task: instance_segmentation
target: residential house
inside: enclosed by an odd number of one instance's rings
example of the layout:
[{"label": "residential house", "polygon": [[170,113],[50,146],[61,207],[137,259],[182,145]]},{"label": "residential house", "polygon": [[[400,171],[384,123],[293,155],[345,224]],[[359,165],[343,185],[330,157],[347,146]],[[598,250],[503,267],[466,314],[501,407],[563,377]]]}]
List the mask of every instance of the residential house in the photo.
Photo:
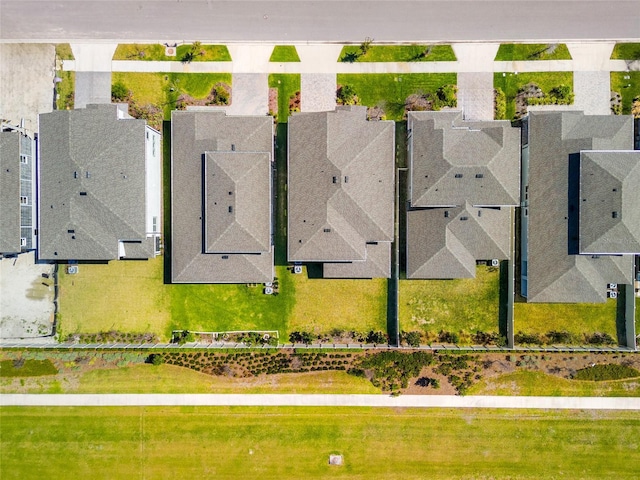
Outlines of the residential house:
[{"label": "residential house", "polygon": [[273,213],[272,177],[273,165],[273,118],[268,116],[228,116],[222,111],[204,108],[172,112],[172,161],[171,165],[172,199],[171,279],[173,283],[261,283],[274,281]]},{"label": "residential house", "polygon": [[84,109],[56,111],[39,115],[39,159],[38,258],[62,262],[73,261],[107,261],[115,259],[145,259],[154,257],[158,250],[161,225],[161,155],[160,134],[141,120],[129,117],[126,104],[89,105]]},{"label": "residential house", "polygon": [[35,231],[36,195],[34,182],[35,174],[35,141],[19,129],[6,126],[0,132],[0,254],[14,254],[35,249]]},{"label": "residential house", "polygon": [[553,302],[582,303],[607,301],[607,284],[631,284],[633,279],[633,254],[640,251],[640,152],[633,151],[633,120],[632,116],[586,115],[578,111],[534,111],[524,119],[522,152],[524,197],[522,206],[521,293],[530,302]]},{"label": "residential house", "polygon": [[389,278],[391,271],[391,243],[394,237],[394,192],[395,134],[394,121],[367,121],[366,107],[338,107],[335,111],[295,114],[288,119],[288,261],[294,262],[323,264],[323,276],[327,278]]},{"label": "residential house", "polygon": [[409,112],[408,117],[409,159],[409,207],[407,213],[407,279],[475,278],[477,260],[510,260],[513,234],[514,207],[518,205],[520,198],[519,174],[520,170],[520,131],[507,121],[463,121],[462,111],[441,111],[437,112]]}]

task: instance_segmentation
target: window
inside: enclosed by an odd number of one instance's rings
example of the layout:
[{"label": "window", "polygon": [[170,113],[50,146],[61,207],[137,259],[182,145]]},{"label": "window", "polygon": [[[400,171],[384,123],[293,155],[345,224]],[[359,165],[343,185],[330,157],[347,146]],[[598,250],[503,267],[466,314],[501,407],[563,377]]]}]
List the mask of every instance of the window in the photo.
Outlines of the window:
[{"label": "window", "polygon": [[21,247],[25,247],[27,244],[27,239],[24,237],[23,236],[20,240],[20,245]]},{"label": "window", "polygon": [[28,197],[26,196],[21,196],[20,199],[20,204],[24,205],[28,204]]},{"label": "window", "polygon": [[23,155],[20,155],[20,162],[24,164],[26,164],[28,163],[28,159],[27,156]]}]

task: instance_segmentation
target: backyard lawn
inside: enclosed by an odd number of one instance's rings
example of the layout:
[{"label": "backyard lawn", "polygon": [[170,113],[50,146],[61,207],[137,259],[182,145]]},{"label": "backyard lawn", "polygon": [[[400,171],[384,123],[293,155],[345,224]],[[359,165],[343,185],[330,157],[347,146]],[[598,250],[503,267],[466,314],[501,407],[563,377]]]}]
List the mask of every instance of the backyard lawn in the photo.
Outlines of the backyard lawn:
[{"label": "backyard lawn", "polygon": [[298,275],[290,275],[294,278],[296,302],[289,323],[289,331],[307,331],[317,333],[326,333],[334,328],[349,331],[365,332],[370,330],[379,331],[386,331],[387,325],[386,315],[387,283],[386,279],[361,280],[325,279],[308,279],[306,273],[306,267],[303,267],[303,273]]},{"label": "backyard lawn", "polygon": [[[192,48],[191,44],[181,45],[177,47],[175,56],[165,56],[165,46],[158,44],[119,44],[114,54],[113,60],[130,60],[153,61],[182,61]],[[195,52],[191,61],[232,61],[226,45],[200,45],[195,48]]]},{"label": "backyard lawn", "polygon": [[606,303],[598,304],[561,304],[515,303],[514,308],[514,331],[528,333],[543,334],[553,331],[566,331],[577,335],[590,334],[597,332],[607,333],[615,339],[617,337],[616,330],[616,300],[610,299]]},{"label": "backyard lawn", "polygon": [[640,43],[617,43],[614,48],[612,54],[611,59],[634,60],[640,60]]},{"label": "backyard lawn", "polygon": [[370,107],[381,106],[386,114],[386,118],[390,120],[402,120],[404,115],[405,100],[410,95],[416,93],[435,93],[439,87],[451,84],[456,85],[457,75],[453,73],[446,73],[442,74],[337,74],[337,85],[347,85],[352,86],[361,104]]},{"label": "backyard lawn", "polygon": [[635,397],[640,396],[640,384],[637,379],[602,381],[588,381],[567,379],[537,371],[528,371],[523,370],[512,373],[504,374],[496,378],[483,379],[468,389],[467,394],[472,395],[543,396],[578,396]]},{"label": "backyard lawn", "polygon": [[354,45],[343,47],[338,60],[344,62],[402,62],[425,61],[456,61],[455,53],[450,45],[413,45],[373,45],[369,47],[366,54],[362,55],[359,45]]},{"label": "backyard lawn", "polygon": [[476,333],[476,331],[489,332],[498,332],[499,294],[500,273],[496,267],[477,266],[476,279],[432,280],[399,280],[399,315],[400,329],[406,331],[422,331],[436,333],[440,331]]},{"label": "backyard lawn", "polygon": [[272,62],[300,62],[300,59],[297,53],[295,46],[283,46],[275,46],[269,61]]},{"label": "backyard lawn", "polygon": [[[633,99],[640,96],[640,71],[633,71],[631,72],[611,72],[611,90],[620,93],[622,97],[622,113],[626,115],[631,113]],[[636,114],[640,116],[640,111]]]},{"label": "backyard lawn", "polygon": [[[3,479],[40,479],[45,471],[47,478],[254,478],[271,479],[294,478],[476,479],[637,478],[635,466],[640,459],[637,443],[640,421],[636,412],[582,411],[412,409],[288,407],[4,407],[0,411],[3,432],[0,441],[0,461]],[[343,454],[344,466],[328,465],[329,454]]]},{"label": "backyard lawn", "polygon": [[542,60],[571,60],[570,52],[565,44],[557,44],[553,45],[547,44],[501,44],[497,53],[495,61],[519,61]]},{"label": "backyard lawn", "polygon": [[64,273],[64,266],[60,267],[59,282],[59,329],[62,333],[61,338],[71,333],[93,333],[101,331],[118,330],[124,332],[154,332],[162,336],[166,334],[170,318],[170,288],[162,283],[163,273],[163,257],[158,257],[148,261],[113,261],[106,265],[81,264],[77,274],[71,275]]},{"label": "backyard lawn", "polygon": [[510,119],[514,118],[516,107],[515,102],[515,98],[518,93],[519,89],[530,83],[535,83],[545,94],[549,93],[551,89],[560,85],[567,85],[573,90],[573,72],[535,72],[531,73],[505,73],[494,73],[494,87],[499,88],[506,94],[506,119]]}]

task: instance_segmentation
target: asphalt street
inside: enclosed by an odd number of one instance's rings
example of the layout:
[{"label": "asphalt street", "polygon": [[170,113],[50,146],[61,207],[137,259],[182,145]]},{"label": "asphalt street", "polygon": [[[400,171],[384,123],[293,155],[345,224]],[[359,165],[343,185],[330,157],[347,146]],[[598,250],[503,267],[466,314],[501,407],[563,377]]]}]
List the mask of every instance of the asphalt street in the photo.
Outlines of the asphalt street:
[{"label": "asphalt street", "polygon": [[0,41],[48,42],[88,40],[121,41],[199,41],[208,42],[267,41],[281,43],[320,42],[360,42],[368,36],[379,42],[413,42],[516,41],[627,40],[640,38],[640,1],[565,0],[551,1],[519,0],[504,1],[488,0],[463,1],[423,0],[323,0],[319,1],[269,0],[126,0],[104,1],[62,0],[54,2],[47,0],[0,0]]}]

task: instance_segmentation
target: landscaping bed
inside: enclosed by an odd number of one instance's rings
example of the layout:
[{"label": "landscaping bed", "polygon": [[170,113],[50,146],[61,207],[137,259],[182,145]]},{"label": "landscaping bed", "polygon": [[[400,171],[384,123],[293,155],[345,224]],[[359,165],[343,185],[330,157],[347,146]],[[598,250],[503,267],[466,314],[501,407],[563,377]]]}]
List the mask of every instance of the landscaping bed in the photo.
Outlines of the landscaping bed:
[{"label": "landscaping bed", "polygon": [[505,97],[505,108],[500,110],[504,112],[504,118],[496,115],[496,119],[515,119],[522,117],[526,112],[526,106],[531,105],[562,104],[573,104],[573,72],[545,72],[523,73],[494,73],[494,86],[497,92],[502,92]]}]

